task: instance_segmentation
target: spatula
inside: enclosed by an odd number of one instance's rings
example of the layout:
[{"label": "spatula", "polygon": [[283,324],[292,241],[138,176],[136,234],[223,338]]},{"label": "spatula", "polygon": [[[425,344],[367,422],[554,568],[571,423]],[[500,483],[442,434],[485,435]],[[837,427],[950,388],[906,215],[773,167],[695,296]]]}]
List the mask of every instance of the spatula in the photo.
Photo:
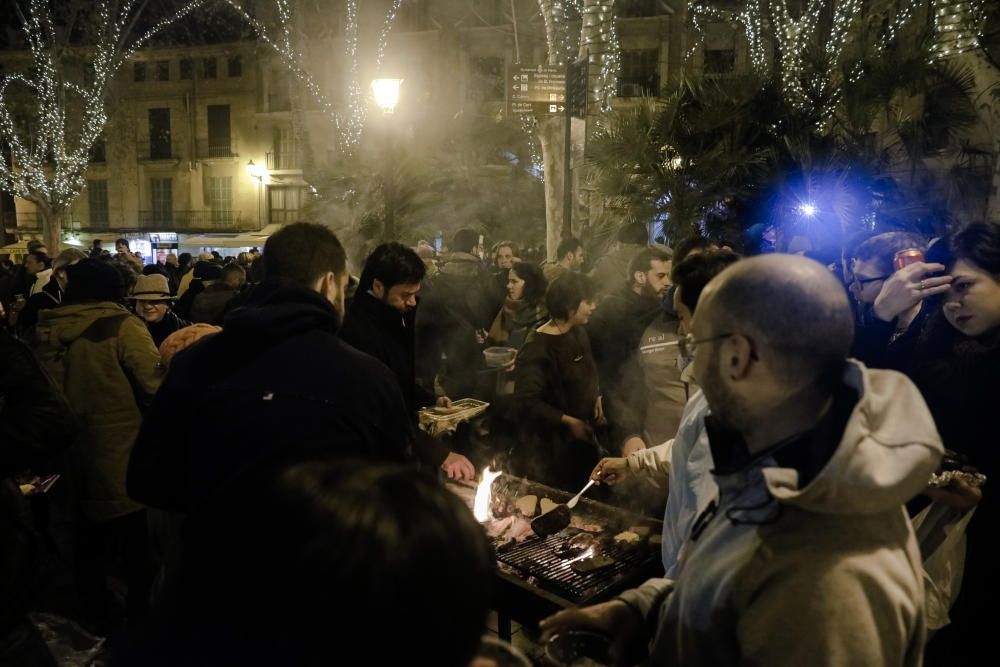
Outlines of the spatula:
[{"label": "spatula", "polygon": [[570,524],[571,516],[571,508],[575,507],[584,493],[594,484],[595,480],[590,480],[586,486],[575,496],[565,504],[560,504],[548,512],[534,519],[530,524],[533,532],[540,537],[545,538],[562,530]]}]

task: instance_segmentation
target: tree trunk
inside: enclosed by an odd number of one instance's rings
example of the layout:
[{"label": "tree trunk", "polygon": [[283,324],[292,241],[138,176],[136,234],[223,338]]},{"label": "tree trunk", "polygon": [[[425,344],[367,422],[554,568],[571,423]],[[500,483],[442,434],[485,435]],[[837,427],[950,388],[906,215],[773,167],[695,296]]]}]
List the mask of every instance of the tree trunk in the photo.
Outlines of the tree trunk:
[{"label": "tree trunk", "polygon": [[50,257],[55,257],[61,250],[61,236],[62,230],[63,214],[54,212],[46,207],[39,206],[37,207],[42,223],[43,241],[44,241]]},{"label": "tree trunk", "polygon": [[556,250],[561,240],[564,216],[564,180],[566,175],[565,162],[565,124],[570,119],[563,117],[548,117],[538,123],[538,135],[541,143],[544,168],[544,186],[546,209],[546,250],[548,259],[555,259]]}]

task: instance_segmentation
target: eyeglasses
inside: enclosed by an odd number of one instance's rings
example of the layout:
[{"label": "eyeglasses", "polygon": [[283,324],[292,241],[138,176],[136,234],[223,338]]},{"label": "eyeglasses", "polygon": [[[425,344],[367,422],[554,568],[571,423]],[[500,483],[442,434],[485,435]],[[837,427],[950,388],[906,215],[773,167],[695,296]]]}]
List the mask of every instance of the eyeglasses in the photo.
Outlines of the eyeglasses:
[{"label": "eyeglasses", "polygon": [[733,333],[726,333],[706,338],[696,339],[693,334],[688,334],[675,341],[667,342],[666,345],[677,345],[683,355],[689,359],[693,358],[698,345],[705,343],[713,342],[726,339],[736,335]]},{"label": "eyeglasses", "polygon": [[860,279],[855,276],[851,278],[851,283],[857,284],[859,288],[864,288],[868,284],[879,281],[884,281],[888,279],[892,275],[886,275],[870,278]]},{"label": "eyeglasses", "polygon": [[144,300],[140,302],[139,307],[152,309],[162,305],[165,306],[169,303],[165,301],[158,301]]}]

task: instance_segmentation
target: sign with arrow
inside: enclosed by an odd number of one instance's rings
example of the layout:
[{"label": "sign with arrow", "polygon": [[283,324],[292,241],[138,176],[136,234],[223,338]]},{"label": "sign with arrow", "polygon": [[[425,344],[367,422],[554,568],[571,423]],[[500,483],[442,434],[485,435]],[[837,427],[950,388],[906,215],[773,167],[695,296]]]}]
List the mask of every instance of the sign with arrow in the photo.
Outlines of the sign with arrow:
[{"label": "sign with arrow", "polygon": [[538,65],[532,66],[513,64],[506,67],[506,90],[507,114],[561,115],[566,113],[567,81],[567,70],[566,66]]}]

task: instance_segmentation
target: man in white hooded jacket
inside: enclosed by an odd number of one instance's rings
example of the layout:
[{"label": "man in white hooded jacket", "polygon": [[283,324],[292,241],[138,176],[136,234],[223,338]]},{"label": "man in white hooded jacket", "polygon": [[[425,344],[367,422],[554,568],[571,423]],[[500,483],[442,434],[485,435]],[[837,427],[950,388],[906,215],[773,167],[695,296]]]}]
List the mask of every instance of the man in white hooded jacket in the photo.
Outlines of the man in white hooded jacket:
[{"label": "man in white hooded jacket", "polygon": [[653,580],[609,603],[558,614],[541,624],[547,634],[578,626],[612,633],[619,656],[648,642],[650,665],[921,665],[925,631],[921,558],[903,503],[923,490],[943,451],[932,419],[918,391],[904,376],[845,361],[854,329],[845,291],[822,266],[804,258],[772,255],[739,262],[712,281],[701,298],[691,337],[696,342],[695,371],[711,412],[705,421],[720,496],[702,509],[683,548],[676,581]]}]

